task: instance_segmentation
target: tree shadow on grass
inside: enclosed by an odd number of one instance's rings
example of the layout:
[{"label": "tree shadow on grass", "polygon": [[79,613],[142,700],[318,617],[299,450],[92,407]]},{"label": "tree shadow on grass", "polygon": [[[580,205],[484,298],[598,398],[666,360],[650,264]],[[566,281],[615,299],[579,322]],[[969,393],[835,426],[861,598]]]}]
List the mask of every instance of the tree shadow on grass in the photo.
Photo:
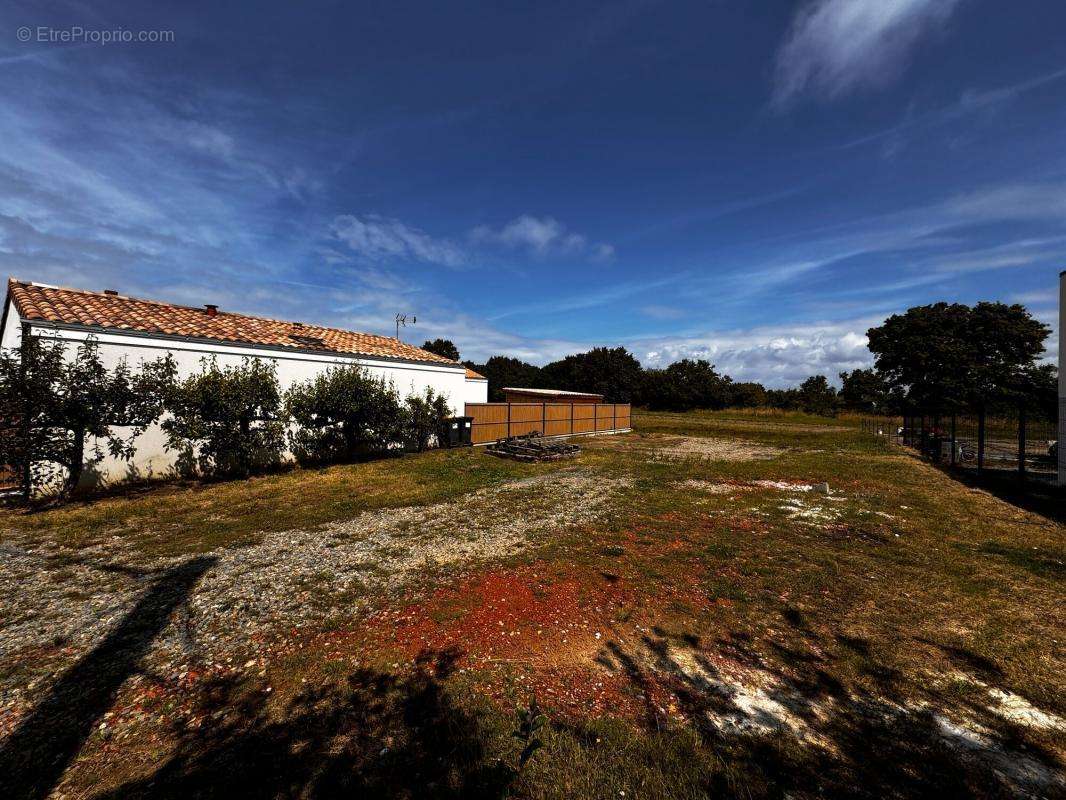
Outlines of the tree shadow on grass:
[{"label": "tree shadow on grass", "polygon": [[941,471],[965,486],[986,491],[1005,502],[1054,522],[1066,525],[1066,488],[1055,486],[1049,478],[1031,476],[1023,482],[1015,471],[987,469],[980,476],[975,469],[952,469],[946,466],[940,466]]},{"label": "tree shadow on grass", "polygon": [[272,703],[264,692],[233,679],[216,681],[204,688],[196,715],[205,721],[198,729],[176,729],[177,744],[168,760],[148,776],[130,781],[97,798],[301,797],[306,798],[357,797],[363,798],[410,797],[461,798],[500,797],[508,784],[507,769],[487,758],[484,742],[490,737],[479,714],[459,707],[441,683],[453,672],[457,651],[423,652],[410,675],[399,676],[370,669],[358,669],[343,681],[305,688],[289,701]]},{"label": "tree shadow on grass", "polygon": [[112,705],[122,685],[138,667],[157,635],[165,628],[173,613],[188,597],[199,580],[217,559],[201,556],[174,567],[160,574],[117,626],[92,650],[62,675],[44,698],[0,745],[0,790],[5,798],[43,798],[49,794],[93,730],[99,719]]},{"label": "tree shadow on grass", "polygon": [[[834,675],[825,643],[814,642],[818,647],[772,646],[776,658],[769,660],[739,639],[723,640],[744,671],[758,670],[757,685],[743,685],[734,674],[725,674],[711,654],[723,652],[714,645],[707,650],[681,638],[654,634],[626,647],[610,641],[601,652],[599,662],[625,675],[647,704],[646,725],[659,731],[669,723],[659,704],[667,690],[718,764],[704,788],[709,795],[731,798],[798,796],[881,799],[886,797],[991,798],[1066,794],[1055,755],[1013,737],[1009,731],[974,730],[955,723],[936,709],[951,705],[951,700],[934,698],[928,705],[912,703],[895,680],[875,681],[876,691],[849,691]],[[791,619],[805,639],[817,638],[799,619]],[[853,651],[870,653],[866,643],[853,639],[846,644]],[[957,710],[978,718],[983,709],[972,704]],[[874,675],[892,671],[873,668]]]}]

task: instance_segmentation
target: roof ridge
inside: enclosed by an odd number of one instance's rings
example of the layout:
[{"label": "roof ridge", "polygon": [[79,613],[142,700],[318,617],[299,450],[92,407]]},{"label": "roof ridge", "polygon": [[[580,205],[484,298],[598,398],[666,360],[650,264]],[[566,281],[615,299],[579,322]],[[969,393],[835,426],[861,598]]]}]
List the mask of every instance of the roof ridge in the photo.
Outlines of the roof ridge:
[{"label": "roof ridge", "polygon": [[[9,277],[9,287],[13,283],[27,287],[29,286],[56,291],[62,291],[111,299],[116,298],[171,308],[179,308],[194,311],[203,312],[206,306],[197,306],[118,293],[110,295],[108,292],[47,284],[35,281],[22,281],[13,277]],[[221,309],[216,306],[218,315],[254,319],[286,325],[294,325],[336,331],[399,341],[396,337],[391,337],[381,334],[361,332],[310,322],[295,320],[285,320],[280,318]]]},{"label": "roof ridge", "polygon": [[[239,331],[242,320],[261,322],[268,326],[277,326],[276,335],[294,339],[302,333],[316,339],[347,339],[350,346],[355,344],[351,338],[361,339],[372,349],[340,351],[334,346],[325,345],[324,351],[374,356],[389,355],[407,360],[461,366],[461,364],[393,337],[375,333],[360,332],[322,324],[254,315],[241,312],[217,310],[215,314],[205,314],[206,306],[194,306],[104,291],[55,286],[8,276],[8,291],[21,316],[28,313],[27,308],[47,319],[37,307],[41,303],[67,305],[73,298],[48,298],[52,292],[97,299],[111,304],[116,300],[145,305],[171,312],[204,314],[203,324],[213,326],[222,320]],[[269,327],[256,334],[250,330],[247,338],[169,331],[154,324],[154,328],[177,338],[208,338],[223,342],[245,342],[255,344],[258,336],[260,343],[280,344],[275,341],[268,341],[271,334]],[[57,314],[56,321],[82,325],[87,324],[106,329],[123,330],[138,330],[136,322],[126,325],[107,324],[94,315],[91,323],[72,318],[82,315],[68,314],[69,319],[61,320]],[[133,307],[112,306],[114,313],[106,312],[105,317],[122,318],[152,316],[148,311],[137,312]],[[196,321],[195,328],[202,324]]]}]

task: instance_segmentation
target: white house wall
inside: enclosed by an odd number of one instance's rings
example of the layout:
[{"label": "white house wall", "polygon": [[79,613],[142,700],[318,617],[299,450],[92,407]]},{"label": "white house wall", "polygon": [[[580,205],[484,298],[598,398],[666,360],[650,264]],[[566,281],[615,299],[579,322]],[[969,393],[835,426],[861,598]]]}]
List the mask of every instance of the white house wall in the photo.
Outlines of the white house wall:
[{"label": "white house wall", "polygon": [[[453,414],[462,414],[470,393],[463,368],[432,364],[416,364],[365,357],[295,352],[266,348],[237,346],[160,338],[133,334],[100,333],[32,324],[31,334],[66,341],[72,350],[91,335],[98,342],[101,361],[111,369],[125,359],[132,368],[170,353],[176,364],[179,378],[200,372],[203,359],[215,358],[220,366],[239,365],[246,357],[274,361],[281,390],[307,380],[332,366],[357,363],[395,387],[400,397],[423,393],[427,387],[446,397]],[[99,485],[134,478],[162,477],[172,473],[177,453],[167,451],[165,435],[158,424],[150,427],[137,440],[135,457],[129,462],[107,456],[87,474],[87,481]],[[3,343],[5,347],[18,346],[21,336],[21,322],[13,309],[9,309],[9,325],[5,326]],[[12,317],[16,322],[11,338],[7,334]]]},{"label": "white house wall", "polygon": [[488,396],[488,381],[485,379],[466,379],[463,398],[463,403],[486,403]]}]

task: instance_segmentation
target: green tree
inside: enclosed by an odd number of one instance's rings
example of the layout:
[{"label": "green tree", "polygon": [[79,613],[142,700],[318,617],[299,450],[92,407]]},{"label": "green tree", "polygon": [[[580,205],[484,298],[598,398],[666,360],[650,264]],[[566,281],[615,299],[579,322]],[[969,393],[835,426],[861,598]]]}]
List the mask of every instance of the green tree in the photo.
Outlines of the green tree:
[{"label": "green tree", "polygon": [[[1053,364],[1039,364],[1025,369],[1020,380],[1020,387],[1017,393],[1020,397],[1020,402],[1032,417],[1052,421],[1056,420],[1059,412],[1058,383],[1058,370]],[[1008,396],[1006,401],[1011,407],[1005,410],[1016,411],[1019,404],[1014,397]]]},{"label": "green tree", "polygon": [[215,358],[202,360],[201,372],[178,382],[166,407],[171,416],[160,423],[168,438],[168,448],[179,451],[179,468],[211,477],[244,477],[267,469],[278,464],[285,446],[285,422],[275,364],[257,359],[244,359],[240,365],[220,367]]},{"label": "green tree", "polygon": [[72,356],[65,342],[24,336],[19,350],[0,352],[0,408],[9,409],[9,428],[0,440],[0,461],[17,471],[25,496],[54,487],[65,495],[78,488],[86,467],[100,463],[106,454],[129,461],[134,455],[136,438],[160,416],[176,371],[170,356],[143,363],[134,371],[124,359],[112,370],[101,361],[98,342],[91,338],[79,345]]},{"label": "green tree", "polygon": [[606,402],[613,403],[629,402],[638,395],[644,378],[642,367],[635,357],[622,347],[612,348],[599,347],[587,352],[572,355],[546,365],[540,370],[541,387],[565,390],[603,394]]},{"label": "green tree", "polygon": [[783,410],[796,410],[801,408],[801,401],[799,390],[795,388],[789,388],[787,389],[773,389],[767,390],[768,405],[772,408]]},{"label": "green tree", "polygon": [[892,406],[890,388],[883,376],[871,369],[856,369],[849,372],[838,373],[843,385],[838,396],[841,407],[849,410],[873,413],[888,413]]},{"label": "green tree", "polygon": [[799,405],[805,412],[827,416],[831,416],[836,413],[837,399],[837,392],[828,382],[824,375],[817,375],[807,378],[798,388],[798,399]]},{"label": "green tree", "polygon": [[478,372],[486,377],[488,381],[488,398],[490,402],[501,402],[505,399],[502,390],[505,387],[533,388],[541,386],[541,368],[512,357],[502,356],[493,356],[483,364],[477,364],[470,362],[464,362],[466,366]]},{"label": "green tree", "polygon": [[374,378],[362,367],[353,365],[332,368],[303,383],[293,385],[285,395],[285,409],[297,428],[289,433],[290,448],[297,460],[304,464],[327,463],[385,450],[399,439],[401,408],[396,391],[383,380]]},{"label": "green tree", "polygon": [[454,361],[458,361],[460,357],[459,351],[456,345],[449,339],[438,338],[432,341],[428,340],[423,344],[422,349],[435,354]]},{"label": "green tree", "polygon": [[767,406],[769,402],[767,390],[762,384],[754,382],[731,383],[729,405],[740,408],[755,408]]},{"label": "green tree", "polygon": [[644,378],[640,393],[640,402],[655,410],[685,411],[696,408],[720,409],[729,405],[731,394],[731,380],[719,374],[708,361],[684,359],[673,363],[661,370],[648,370],[644,372]]},{"label": "green tree", "polygon": [[983,302],[973,306],[942,303],[913,307],[903,314],[890,317],[883,324],[868,330],[869,347],[875,356],[875,368],[912,407],[941,412],[969,405],[986,406],[1022,396],[1027,385],[1026,377],[1044,350],[1044,342],[1050,332],[1049,327],[1033,318],[1023,306]]},{"label": "green tree", "polygon": [[406,449],[421,452],[428,448],[432,436],[440,430],[441,424],[451,413],[445,396],[434,392],[431,387],[427,387],[423,393],[408,396],[404,401],[401,417],[401,434],[403,443]]}]

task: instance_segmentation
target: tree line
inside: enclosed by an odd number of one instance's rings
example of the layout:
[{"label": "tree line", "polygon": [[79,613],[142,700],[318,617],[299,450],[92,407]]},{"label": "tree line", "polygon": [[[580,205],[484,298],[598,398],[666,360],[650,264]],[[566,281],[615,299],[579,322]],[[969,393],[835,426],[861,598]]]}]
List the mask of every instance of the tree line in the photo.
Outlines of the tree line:
[{"label": "tree line", "polygon": [[180,473],[205,478],[241,478],[278,468],[288,452],[304,466],[334,463],[385,453],[427,449],[442,420],[450,414],[447,398],[431,390],[401,398],[395,387],[356,365],[337,366],[282,391],[273,362],[250,357],[235,365],[221,365],[213,358],[202,359],[200,371],[181,379],[170,354],[132,368],[125,360],[112,369],[103,364],[97,343],[91,337],[70,354],[63,342],[27,336],[18,351],[0,352],[0,407],[8,410],[0,441],[0,462],[14,472],[26,497],[49,491],[65,497],[79,487],[86,469],[98,465],[107,455],[130,462],[136,452],[136,438],[158,422]]},{"label": "tree line", "polygon": [[[813,375],[794,388],[770,389],[759,383],[735,381],[704,359],[684,359],[663,368],[646,368],[624,347],[600,347],[539,366],[508,356],[493,356],[482,363],[462,362],[489,379],[489,401],[503,401],[503,387],[547,388],[603,394],[607,402],[628,402],[654,410],[680,411],[734,407],[765,407],[827,415],[843,411],[896,414],[909,410],[936,413],[979,409],[1012,411],[1023,405],[1030,413],[1054,420],[1057,410],[1057,372],[1054,366],[1037,363],[1051,330],[1020,305],[986,302],[971,305],[940,303],[910,308],[867,331],[874,367],[839,373],[840,389],[835,388],[825,375]],[[457,360],[460,354],[452,342],[440,339],[425,343],[424,348]]]}]

